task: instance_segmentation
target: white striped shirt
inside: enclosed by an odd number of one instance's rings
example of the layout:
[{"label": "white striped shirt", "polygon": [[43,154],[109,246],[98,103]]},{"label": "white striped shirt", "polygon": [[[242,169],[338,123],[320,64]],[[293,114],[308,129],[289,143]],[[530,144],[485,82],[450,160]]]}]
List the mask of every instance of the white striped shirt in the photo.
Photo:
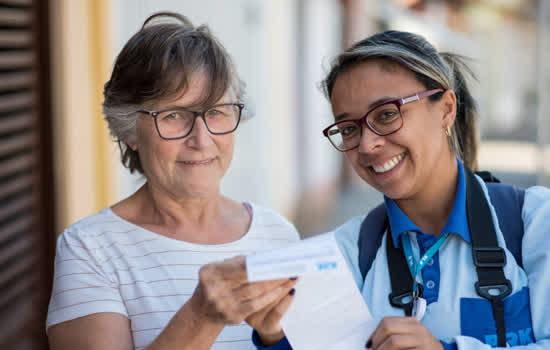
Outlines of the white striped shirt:
[{"label": "white striped shirt", "polygon": [[[154,233],[122,219],[107,208],[72,225],[58,238],[55,265],[54,284],[45,328],[62,322],[99,312],[113,312],[122,314],[130,320],[135,349],[143,349],[153,341],[183,304],[190,298],[198,282],[198,271],[202,265],[239,255],[282,246],[299,239],[296,228],[280,215],[264,207],[251,205],[253,214],[251,224],[247,233],[237,241],[216,245],[193,244]],[[255,349],[251,341],[252,329],[246,323],[224,327],[212,348],[216,350]]]}]

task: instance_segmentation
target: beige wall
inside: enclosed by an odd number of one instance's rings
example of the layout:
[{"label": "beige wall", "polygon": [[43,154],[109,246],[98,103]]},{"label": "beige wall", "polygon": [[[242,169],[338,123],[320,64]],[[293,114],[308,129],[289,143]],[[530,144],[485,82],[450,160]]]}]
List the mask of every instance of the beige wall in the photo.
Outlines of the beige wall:
[{"label": "beige wall", "polygon": [[105,125],[101,115],[102,87],[110,71],[111,45],[107,6],[108,0],[51,0],[52,43],[52,64],[54,111],[54,151],[56,184],[58,232],[74,222],[103,208],[114,200],[113,195],[116,191],[114,168],[116,154],[114,145],[109,139]]}]

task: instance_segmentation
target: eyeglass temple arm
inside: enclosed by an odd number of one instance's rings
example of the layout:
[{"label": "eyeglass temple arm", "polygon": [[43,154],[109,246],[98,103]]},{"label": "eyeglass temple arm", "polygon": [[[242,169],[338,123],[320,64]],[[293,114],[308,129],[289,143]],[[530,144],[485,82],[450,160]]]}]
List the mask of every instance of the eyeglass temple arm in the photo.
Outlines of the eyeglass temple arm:
[{"label": "eyeglass temple arm", "polygon": [[400,99],[401,105],[411,102],[419,100],[425,97],[427,97],[435,94],[444,91],[443,89],[434,89],[430,90],[424,91],[423,92],[415,94],[411,96]]},{"label": "eyeglass temple arm", "polygon": [[418,94],[417,94],[419,99],[433,95],[440,92],[444,92],[444,90],[440,88],[436,89],[434,89],[425,91]]}]

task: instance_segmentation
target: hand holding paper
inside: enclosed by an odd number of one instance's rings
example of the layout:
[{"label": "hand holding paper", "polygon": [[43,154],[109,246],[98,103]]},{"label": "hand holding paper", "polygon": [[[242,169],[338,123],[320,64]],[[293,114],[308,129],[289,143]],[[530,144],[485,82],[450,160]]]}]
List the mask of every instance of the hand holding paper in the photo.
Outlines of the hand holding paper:
[{"label": "hand holding paper", "polygon": [[310,350],[363,349],[368,338],[376,326],[364,301],[354,281],[335,239],[331,233],[298,242],[289,246],[248,256],[246,260],[248,277],[249,281],[285,278],[300,276],[296,289],[296,294],[293,302],[280,323],[294,350]]}]

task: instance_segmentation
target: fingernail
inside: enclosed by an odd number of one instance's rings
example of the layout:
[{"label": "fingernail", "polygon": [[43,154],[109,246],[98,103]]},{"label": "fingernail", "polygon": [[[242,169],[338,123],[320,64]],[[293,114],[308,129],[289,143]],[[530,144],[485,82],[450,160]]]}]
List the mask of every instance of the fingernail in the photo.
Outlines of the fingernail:
[{"label": "fingernail", "polygon": [[290,280],[294,281],[298,279],[298,277],[291,277]]},{"label": "fingernail", "polygon": [[372,340],[370,339],[369,338],[368,342],[367,342],[365,347],[370,349],[372,346]]},{"label": "fingernail", "polygon": [[288,294],[292,296],[293,295],[295,294],[295,288],[292,288],[289,292]]}]

